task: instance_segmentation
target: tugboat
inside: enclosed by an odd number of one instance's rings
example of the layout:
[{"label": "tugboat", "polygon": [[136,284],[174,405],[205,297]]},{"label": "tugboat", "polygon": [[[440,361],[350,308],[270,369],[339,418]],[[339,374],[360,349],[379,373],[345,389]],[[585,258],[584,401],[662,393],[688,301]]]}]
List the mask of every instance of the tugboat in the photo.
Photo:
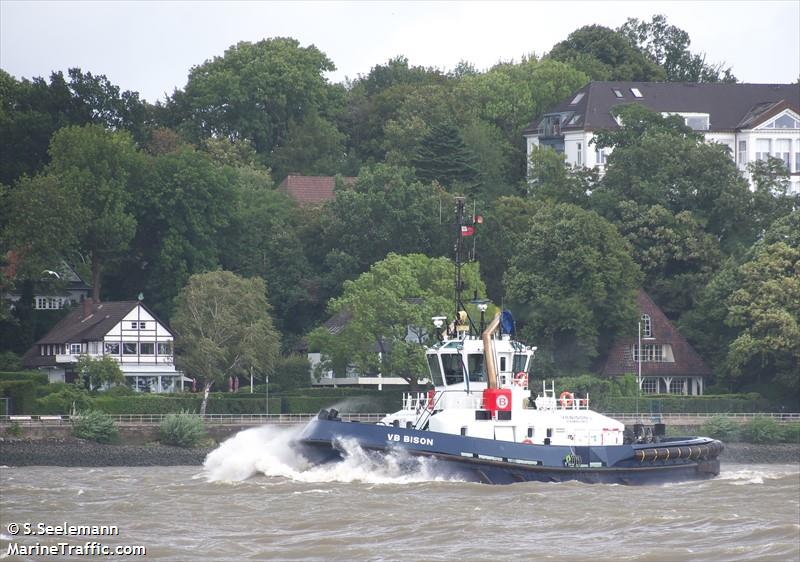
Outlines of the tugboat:
[{"label": "tugboat", "polygon": [[465,223],[463,199],[458,198],[456,208],[456,309],[454,319],[445,327],[446,317],[433,317],[438,342],[426,351],[433,391],[404,394],[402,409],[373,424],[342,421],[335,409],[321,411],[304,429],[295,443],[303,456],[314,464],[343,460],[345,441],[356,442],[362,449],[380,454],[399,452],[415,457],[433,458],[447,476],[469,481],[497,484],[531,481],[556,482],[574,480],[589,483],[647,484],[711,478],[719,474],[723,443],[707,437],[666,437],[664,424],[634,424],[631,432],[620,422],[589,409],[589,397],[577,397],[567,390],[556,396],[555,387],[542,382],[542,392],[533,399],[528,386],[531,362],[536,350],[512,338],[515,324],[509,311],[500,311],[486,327],[483,322],[488,301],[474,301],[481,314],[479,331],[467,313],[460,294],[461,238]]}]

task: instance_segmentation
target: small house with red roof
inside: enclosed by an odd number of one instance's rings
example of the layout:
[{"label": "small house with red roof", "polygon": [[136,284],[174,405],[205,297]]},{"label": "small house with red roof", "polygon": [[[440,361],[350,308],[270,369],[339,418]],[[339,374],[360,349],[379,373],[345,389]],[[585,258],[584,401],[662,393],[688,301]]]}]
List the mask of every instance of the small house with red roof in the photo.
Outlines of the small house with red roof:
[{"label": "small house with red roof", "polygon": [[641,363],[641,391],[646,394],[669,394],[702,395],[705,384],[705,379],[711,375],[712,371],[694,349],[677,330],[645,291],[640,290],[637,297],[637,303],[640,311],[641,351],[639,347],[639,337],[635,336],[617,339],[613,345],[601,373],[606,376],[637,375]]},{"label": "small house with red roof", "polygon": [[[279,184],[278,189],[291,197],[300,205],[321,205],[334,199],[334,189],[336,182],[336,176],[308,176],[296,174],[290,174]],[[345,184],[352,185],[356,179],[355,177],[342,177]]]}]

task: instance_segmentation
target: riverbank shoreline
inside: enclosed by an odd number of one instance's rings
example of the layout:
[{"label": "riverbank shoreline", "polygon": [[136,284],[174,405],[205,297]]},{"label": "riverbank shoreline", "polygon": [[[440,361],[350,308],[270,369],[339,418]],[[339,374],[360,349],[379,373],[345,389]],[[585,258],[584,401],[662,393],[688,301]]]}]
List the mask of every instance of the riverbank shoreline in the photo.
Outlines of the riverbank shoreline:
[{"label": "riverbank shoreline", "polygon": [[[107,466],[201,466],[206,457],[214,448],[202,448],[188,449],[152,443],[141,445],[122,444],[118,445],[102,444],[75,439],[59,439],[55,438],[33,439],[0,438],[0,465],[17,467],[30,466],[96,467]],[[722,462],[749,464],[800,464],[800,443],[778,444],[726,443],[721,458]]]}]

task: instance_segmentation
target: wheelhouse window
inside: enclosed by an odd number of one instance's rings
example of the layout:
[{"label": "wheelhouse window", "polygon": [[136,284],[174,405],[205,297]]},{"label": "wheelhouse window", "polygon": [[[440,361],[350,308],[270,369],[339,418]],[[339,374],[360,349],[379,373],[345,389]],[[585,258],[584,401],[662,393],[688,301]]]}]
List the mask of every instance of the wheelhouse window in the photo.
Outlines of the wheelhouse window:
[{"label": "wheelhouse window", "polygon": [[[443,386],[443,381],[442,374],[441,372],[437,355],[428,355],[427,359],[432,383],[433,381],[434,386]],[[161,344],[160,342],[159,349],[161,349]]]},{"label": "wheelhouse window", "polygon": [[468,354],[468,364],[469,378],[470,382],[486,382],[485,359],[483,354]]},{"label": "wheelhouse window", "polygon": [[462,366],[461,355],[457,353],[441,354],[442,364],[445,382],[447,385],[451,385],[460,383],[464,381]]},{"label": "wheelhouse window", "polygon": [[521,372],[527,372],[527,361],[528,357],[523,354],[515,354],[513,357],[513,371],[515,374]]}]

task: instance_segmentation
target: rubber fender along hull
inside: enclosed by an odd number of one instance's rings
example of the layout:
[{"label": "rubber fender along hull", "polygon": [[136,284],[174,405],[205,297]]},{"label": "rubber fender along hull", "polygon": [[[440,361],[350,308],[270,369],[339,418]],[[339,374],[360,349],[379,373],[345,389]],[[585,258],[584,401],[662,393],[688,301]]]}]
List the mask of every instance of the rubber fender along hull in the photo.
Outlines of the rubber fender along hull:
[{"label": "rubber fender along hull", "polygon": [[[564,446],[534,445],[417,430],[390,426],[315,419],[308,424],[295,443],[297,450],[310,462],[316,464],[340,461],[343,457],[342,440],[353,440],[364,449],[378,455],[399,451],[413,456],[433,458],[445,476],[471,481],[498,484],[532,481],[550,482],[575,481],[591,483],[645,484],[705,479],[718,475],[720,468],[718,456],[724,447],[720,442],[707,438],[670,439],[661,443],[607,446]],[[693,448],[695,452],[688,454],[687,448]],[[682,448],[682,455],[677,454],[677,448]],[[664,449],[673,449],[669,454]]]}]

